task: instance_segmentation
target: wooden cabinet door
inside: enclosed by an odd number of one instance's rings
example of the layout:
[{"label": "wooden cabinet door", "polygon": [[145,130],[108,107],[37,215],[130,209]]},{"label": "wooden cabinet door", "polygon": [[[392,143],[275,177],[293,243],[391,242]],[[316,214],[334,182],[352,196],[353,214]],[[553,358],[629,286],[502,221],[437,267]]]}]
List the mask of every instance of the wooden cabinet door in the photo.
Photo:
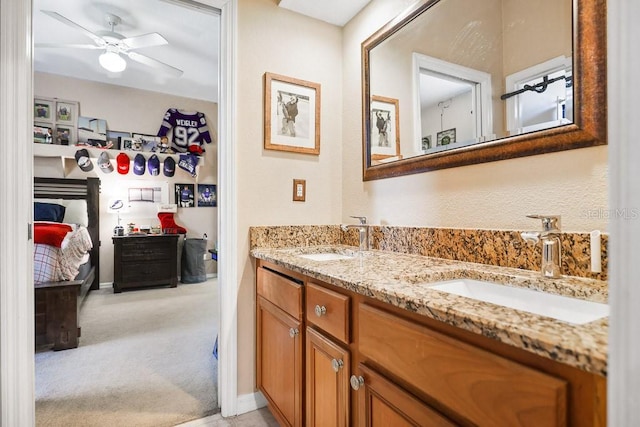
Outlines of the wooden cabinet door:
[{"label": "wooden cabinet door", "polygon": [[307,328],[306,339],[306,427],[348,427],[350,413],[349,408],[349,380],[350,362],[349,351],[337,345],[312,328]]},{"label": "wooden cabinet door", "polygon": [[301,322],[286,313],[259,295],[257,301],[257,353],[256,357],[257,373],[257,386],[269,402],[270,409],[281,425],[286,426],[303,426],[302,411],[303,396],[302,379],[302,353],[303,347]]},{"label": "wooden cabinet door", "polygon": [[389,426],[400,427],[415,427],[419,426],[440,427],[452,427],[457,425],[452,422],[420,400],[360,363],[358,376],[354,376],[352,381],[357,389],[357,398],[359,410],[359,427],[385,427]]}]

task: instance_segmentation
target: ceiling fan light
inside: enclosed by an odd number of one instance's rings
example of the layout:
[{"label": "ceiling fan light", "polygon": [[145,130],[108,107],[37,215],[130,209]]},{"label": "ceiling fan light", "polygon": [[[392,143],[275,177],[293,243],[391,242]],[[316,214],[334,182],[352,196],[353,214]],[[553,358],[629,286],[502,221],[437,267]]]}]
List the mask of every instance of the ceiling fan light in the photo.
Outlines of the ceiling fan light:
[{"label": "ceiling fan light", "polygon": [[116,73],[124,71],[126,67],[126,62],[117,52],[107,51],[99,56],[99,61],[100,65],[108,71]]}]

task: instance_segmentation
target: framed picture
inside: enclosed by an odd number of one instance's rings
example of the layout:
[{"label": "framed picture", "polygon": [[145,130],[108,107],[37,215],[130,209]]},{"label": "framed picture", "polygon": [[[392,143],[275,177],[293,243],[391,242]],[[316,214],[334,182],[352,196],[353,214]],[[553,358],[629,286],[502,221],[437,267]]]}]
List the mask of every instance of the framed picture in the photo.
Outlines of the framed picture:
[{"label": "framed picture", "polygon": [[123,132],[119,131],[107,130],[106,136],[107,140],[107,144],[112,143],[112,148],[117,149],[121,149],[121,138],[131,138],[131,132]]},{"label": "framed picture", "polygon": [[39,99],[35,98],[34,101],[34,120],[41,122],[53,122],[54,115],[54,102],[51,100]]},{"label": "framed picture", "polygon": [[380,160],[392,157],[398,157],[402,154],[400,152],[399,117],[399,101],[396,99],[378,96],[371,96],[371,138],[370,143],[372,160]]},{"label": "framed picture", "polygon": [[53,143],[59,145],[75,145],[77,140],[76,131],[76,127],[72,126],[57,125],[55,129],[54,135],[54,139]]},{"label": "framed picture", "polygon": [[141,148],[141,146],[138,141],[136,141],[131,137],[120,137],[120,147],[119,149],[123,151],[140,151],[140,149],[135,149],[137,148]]},{"label": "framed picture", "polygon": [[106,132],[107,134],[107,127],[106,120],[102,119],[82,116],[78,118],[78,142],[89,145],[105,147],[107,143]]},{"label": "framed picture", "polygon": [[140,141],[141,147],[140,151],[147,152],[154,152],[159,151],[160,147],[160,137],[153,135],[134,133],[131,136],[136,140]]},{"label": "framed picture", "polygon": [[36,124],[33,129],[34,141],[36,143],[53,144],[53,139],[52,128],[44,124],[39,124],[41,125]]},{"label": "framed picture", "polygon": [[265,72],[264,79],[264,149],[319,155],[320,149],[320,111],[321,99],[320,84]]},{"label": "framed picture", "polygon": [[195,207],[194,196],[194,184],[175,184],[175,200],[178,207],[185,208]]},{"label": "framed picture", "polygon": [[56,101],[56,123],[61,124],[75,125],[78,118],[77,114],[78,108],[78,102],[60,101]]},{"label": "framed picture", "polygon": [[421,140],[421,149],[424,153],[433,147],[432,140],[432,135],[426,135],[428,136],[423,136]]},{"label": "framed picture", "polygon": [[456,130],[457,129],[454,128],[443,131],[437,133],[437,138],[436,140],[437,146],[442,146],[452,144],[456,142]]},{"label": "framed picture", "polygon": [[198,196],[197,207],[217,207],[217,202],[216,185],[210,184],[198,184]]}]

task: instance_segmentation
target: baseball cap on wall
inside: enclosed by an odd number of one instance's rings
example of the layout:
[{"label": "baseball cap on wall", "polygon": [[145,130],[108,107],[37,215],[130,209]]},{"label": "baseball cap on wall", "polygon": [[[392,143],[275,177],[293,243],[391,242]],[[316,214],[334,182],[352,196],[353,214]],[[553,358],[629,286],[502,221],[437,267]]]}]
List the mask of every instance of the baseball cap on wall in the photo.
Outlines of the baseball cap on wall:
[{"label": "baseball cap on wall", "polygon": [[81,149],[76,151],[75,156],[78,165],[83,171],[87,172],[93,170],[93,164],[90,159],[88,149]]},{"label": "baseball cap on wall", "polygon": [[124,153],[120,153],[117,157],[117,169],[120,174],[128,174],[130,166],[130,159],[128,155]]},{"label": "baseball cap on wall", "polygon": [[137,175],[144,175],[145,171],[145,159],[143,155],[141,154],[137,154],[134,159],[133,172]]},{"label": "baseball cap on wall", "polygon": [[173,177],[175,173],[175,166],[176,168],[175,160],[171,157],[167,157],[164,161],[163,170],[164,176],[169,177]]},{"label": "baseball cap on wall", "polygon": [[110,173],[114,171],[114,169],[110,161],[110,157],[106,151],[103,151],[100,155],[97,162],[99,166],[101,171],[105,173]]},{"label": "baseball cap on wall", "polygon": [[155,176],[159,175],[160,171],[160,162],[158,157],[155,153],[148,159],[147,164],[147,168],[149,172],[150,175]]}]

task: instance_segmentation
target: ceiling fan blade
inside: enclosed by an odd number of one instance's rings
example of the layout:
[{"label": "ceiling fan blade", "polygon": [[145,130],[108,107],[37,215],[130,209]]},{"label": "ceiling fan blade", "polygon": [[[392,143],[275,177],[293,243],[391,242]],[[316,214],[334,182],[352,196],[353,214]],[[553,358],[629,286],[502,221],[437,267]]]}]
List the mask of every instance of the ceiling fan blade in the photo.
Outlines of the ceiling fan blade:
[{"label": "ceiling fan blade", "polygon": [[34,46],[37,48],[70,48],[93,49],[104,49],[101,47],[96,45],[84,44],[67,44],[47,43],[36,43]]},{"label": "ceiling fan blade", "polygon": [[47,10],[41,10],[41,12],[69,26],[75,28],[79,30],[94,41],[97,45],[101,47],[106,45],[105,41],[99,36],[56,12]]},{"label": "ceiling fan blade", "polygon": [[134,49],[148,47],[164,45],[168,44],[168,42],[163,36],[158,33],[151,33],[147,34],[126,38],[120,41],[122,42],[131,49]]},{"label": "ceiling fan blade", "polygon": [[136,52],[126,52],[126,55],[133,60],[140,63],[163,70],[171,74],[176,77],[180,77],[183,73],[183,71],[170,65],[144,55],[140,54]]}]

